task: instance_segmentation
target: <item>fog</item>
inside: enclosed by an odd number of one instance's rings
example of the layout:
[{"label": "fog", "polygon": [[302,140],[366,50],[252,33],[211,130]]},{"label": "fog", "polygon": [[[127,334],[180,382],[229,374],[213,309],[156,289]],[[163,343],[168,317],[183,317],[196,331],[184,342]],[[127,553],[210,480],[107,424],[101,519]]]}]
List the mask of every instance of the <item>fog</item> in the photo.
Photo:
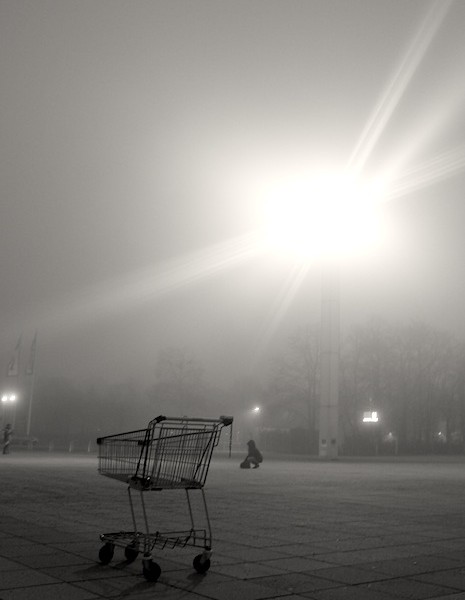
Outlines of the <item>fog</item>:
[{"label": "fog", "polygon": [[394,320],[420,319],[464,338],[463,299],[465,291],[464,252],[465,79],[465,4],[457,1],[289,0],[180,1],[64,0],[2,0],[0,7],[0,74],[2,82],[0,164],[1,208],[0,231],[0,357],[6,366],[21,333],[25,350],[38,330],[37,370],[41,377],[61,376],[80,381],[116,382],[130,379],[147,386],[153,381],[158,353],[167,346],[191,347],[213,382],[226,383],[260,369],[270,354],[299,326],[319,321],[321,264],[311,261],[299,285],[289,279],[295,262],[288,257],[250,251],[249,236],[260,227],[260,207],[267,189],[287,178],[327,166],[343,169],[348,163],[388,179],[393,192],[382,208],[387,237],[383,246],[341,265],[341,315],[343,331],[375,314]]}]

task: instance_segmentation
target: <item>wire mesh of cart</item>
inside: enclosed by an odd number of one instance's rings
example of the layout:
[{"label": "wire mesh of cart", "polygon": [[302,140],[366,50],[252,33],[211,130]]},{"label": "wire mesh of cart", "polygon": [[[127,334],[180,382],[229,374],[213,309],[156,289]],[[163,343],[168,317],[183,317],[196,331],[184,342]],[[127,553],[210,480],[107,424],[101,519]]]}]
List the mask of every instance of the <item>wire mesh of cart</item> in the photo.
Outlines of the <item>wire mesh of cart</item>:
[{"label": "wire mesh of cart", "polygon": [[[123,547],[127,562],[133,562],[142,553],[143,574],[148,581],[156,581],[161,573],[161,568],[153,559],[152,553],[156,547],[160,549],[193,546],[202,548],[202,552],[194,557],[193,566],[198,573],[204,573],[209,569],[212,546],[212,532],[204,488],[214,448],[218,445],[222,429],[227,426],[232,427],[233,418],[223,416],[218,419],[182,418],[158,416],[149,423],[147,428],[98,438],[97,443],[99,450],[99,474],[126,483],[133,528],[132,530],[101,534],[100,538],[104,543],[99,552],[100,563],[109,564],[113,558],[115,546]],[[149,526],[149,514],[145,497],[147,492],[184,489],[187,511],[186,528],[178,531],[153,529]],[[191,494],[195,491],[200,492],[200,502],[194,503]]]}]

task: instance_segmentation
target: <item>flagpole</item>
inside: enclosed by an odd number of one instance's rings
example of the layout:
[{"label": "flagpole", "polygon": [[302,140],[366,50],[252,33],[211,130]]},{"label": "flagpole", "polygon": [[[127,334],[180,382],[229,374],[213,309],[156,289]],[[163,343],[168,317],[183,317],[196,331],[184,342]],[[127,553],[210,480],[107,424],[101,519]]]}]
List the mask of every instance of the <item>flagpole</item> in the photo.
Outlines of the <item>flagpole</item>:
[{"label": "flagpole", "polygon": [[[14,377],[16,380],[16,394],[18,394],[20,385],[20,363],[22,340],[22,333],[18,339],[13,355],[8,364],[7,369],[7,377]],[[16,402],[12,409],[11,420],[13,428],[15,427],[16,419]]]},{"label": "flagpole", "polygon": [[29,437],[30,433],[31,426],[32,412],[32,408],[34,388],[36,365],[35,366],[37,351],[37,333],[36,331],[33,341],[31,345],[31,350],[29,362],[28,367],[28,371],[31,377],[30,381],[29,396],[28,414],[27,421],[26,436]]},{"label": "flagpole", "polygon": [[33,372],[31,376],[31,378],[29,400],[28,412],[27,425],[26,434],[28,438],[30,434],[31,425],[32,409],[33,394],[35,377],[35,373]]}]

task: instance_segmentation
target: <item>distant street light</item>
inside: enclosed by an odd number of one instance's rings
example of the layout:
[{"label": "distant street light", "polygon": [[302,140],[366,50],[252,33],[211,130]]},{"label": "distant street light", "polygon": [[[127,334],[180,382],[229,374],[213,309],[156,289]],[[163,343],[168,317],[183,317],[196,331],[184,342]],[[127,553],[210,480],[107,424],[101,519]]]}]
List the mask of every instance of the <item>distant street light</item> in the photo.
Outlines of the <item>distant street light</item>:
[{"label": "distant street light", "polygon": [[13,393],[4,393],[1,398],[2,406],[2,414],[4,423],[8,422],[7,421],[7,417],[10,413],[12,416],[11,420],[14,427],[15,422],[15,411],[17,396]]},{"label": "distant street light", "polygon": [[16,401],[16,395],[14,394],[4,394],[1,399],[2,403],[11,403]]},{"label": "distant street light", "polygon": [[247,410],[247,418],[249,430],[248,436],[253,439],[260,435],[261,418],[260,416],[262,411],[261,407],[257,405]]}]

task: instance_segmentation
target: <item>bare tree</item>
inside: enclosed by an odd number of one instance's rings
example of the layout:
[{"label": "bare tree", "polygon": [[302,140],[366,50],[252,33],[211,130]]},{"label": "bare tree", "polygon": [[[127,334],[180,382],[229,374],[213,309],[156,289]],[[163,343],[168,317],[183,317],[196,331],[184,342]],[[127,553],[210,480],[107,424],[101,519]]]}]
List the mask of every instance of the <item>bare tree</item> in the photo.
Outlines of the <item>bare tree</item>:
[{"label": "bare tree", "polygon": [[[342,346],[340,380],[340,420],[345,440],[358,438],[360,442],[368,430],[361,425],[363,412],[370,409],[379,411],[381,419],[375,430],[377,436],[390,434],[396,438],[401,451],[435,451],[452,443],[457,447],[457,440],[463,446],[465,426],[465,345],[460,343],[449,333],[438,330],[423,322],[415,321],[403,325],[390,323],[380,318],[372,318],[364,324],[353,327]],[[268,387],[269,411],[274,417],[274,423],[284,427],[293,427],[304,422],[310,430],[316,431],[319,393],[319,333],[317,329],[307,327],[296,332],[290,339],[282,354],[274,359]]]},{"label": "bare tree", "polygon": [[312,431],[316,429],[319,377],[319,353],[320,341],[319,328],[308,326],[296,332],[290,337],[284,354],[273,359],[271,365],[271,376],[268,389],[269,401],[269,409],[275,417],[275,422],[281,416],[281,421],[289,425],[303,424]]}]

